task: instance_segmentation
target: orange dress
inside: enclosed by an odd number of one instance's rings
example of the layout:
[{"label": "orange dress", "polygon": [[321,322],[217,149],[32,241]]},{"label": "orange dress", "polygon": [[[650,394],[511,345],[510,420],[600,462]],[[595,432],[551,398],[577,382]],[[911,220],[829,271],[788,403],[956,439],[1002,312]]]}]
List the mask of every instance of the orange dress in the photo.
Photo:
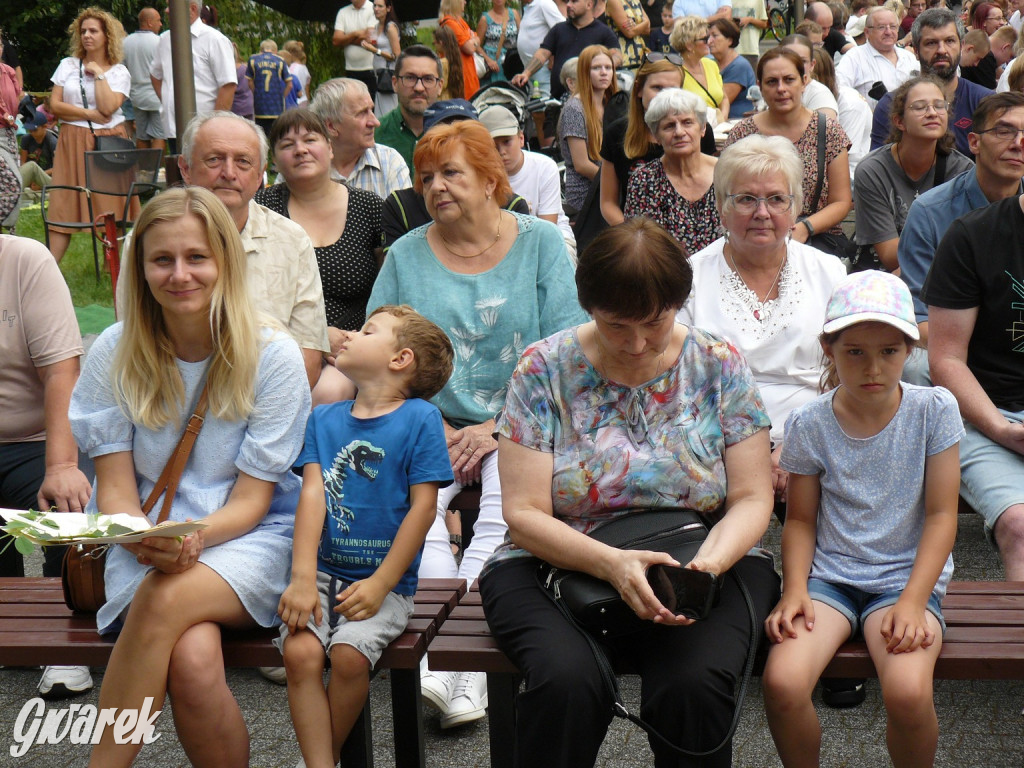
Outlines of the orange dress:
[{"label": "orange dress", "polygon": [[[477,74],[474,56],[462,51],[462,55],[464,90],[464,98],[470,99],[480,87],[479,78]],[[471,38],[475,38],[475,34],[463,18],[459,18],[446,14],[440,21],[441,26],[448,26],[454,34],[461,51],[463,45]]]}]

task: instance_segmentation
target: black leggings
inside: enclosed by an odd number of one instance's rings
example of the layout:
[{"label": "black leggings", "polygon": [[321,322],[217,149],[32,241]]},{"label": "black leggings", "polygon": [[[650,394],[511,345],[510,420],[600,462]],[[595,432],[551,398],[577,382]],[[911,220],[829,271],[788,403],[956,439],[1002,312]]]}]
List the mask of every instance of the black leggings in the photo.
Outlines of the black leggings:
[{"label": "black leggings", "polygon": [[[574,768],[593,765],[612,717],[612,697],[603,682],[592,651],[576,627],[569,623],[545,594],[535,578],[539,560],[524,558],[498,565],[482,579],[480,588],[488,624],[500,647],[524,674],[526,687],[518,696],[514,765]],[[721,600],[708,619],[684,628],[653,625],[649,629],[607,644],[612,660],[628,653],[641,677],[641,717],[669,739],[688,750],[699,751],[715,748],[727,732],[735,709],[734,693],[748,652],[750,620],[746,605],[732,577],[725,580]],[[765,617],[779,598],[779,581],[769,561],[759,557],[744,557],[735,567],[752,597],[760,637]],[[650,738],[656,767],[723,768],[731,765],[731,743],[709,758],[686,759]]]}]

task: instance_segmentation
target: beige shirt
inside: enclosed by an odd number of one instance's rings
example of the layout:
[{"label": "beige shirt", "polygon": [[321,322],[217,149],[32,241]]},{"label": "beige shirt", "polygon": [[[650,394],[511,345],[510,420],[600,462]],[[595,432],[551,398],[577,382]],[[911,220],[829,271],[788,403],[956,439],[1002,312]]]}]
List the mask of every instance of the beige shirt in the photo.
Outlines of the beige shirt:
[{"label": "beige shirt", "polygon": [[240,234],[248,259],[248,282],[255,306],[280,322],[302,348],[330,352],[321,277],[311,241],[300,225],[250,200],[248,220]]},{"label": "beige shirt", "polygon": [[35,241],[11,235],[0,235],[0,380],[0,443],[45,441],[44,390],[36,369],[83,355],[83,346],[69,289],[53,257],[43,245]]},{"label": "beige shirt", "polygon": [[[239,235],[247,256],[249,289],[255,308],[271,317],[289,332],[301,348],[326,352],[330,350],[322,285],[314,249],[308,236],[298,224],[250,200],[248,220]],[[123,281],[119,281],[116,299],[119,318],[124,314]],[[130,245],[130,236],[125,240],[122,263]]]}]

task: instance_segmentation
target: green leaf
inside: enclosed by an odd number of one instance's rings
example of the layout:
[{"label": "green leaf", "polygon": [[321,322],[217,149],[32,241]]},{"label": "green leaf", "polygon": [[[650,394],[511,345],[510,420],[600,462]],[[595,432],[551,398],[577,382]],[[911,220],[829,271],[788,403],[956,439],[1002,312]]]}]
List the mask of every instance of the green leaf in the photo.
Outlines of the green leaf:
[{"label": "green leaf", "polygon": [[116,523],[111,523],[107,528],[104,534],[106,536],[113,536],[136,533],[135,529]]},{"label": "green leaf", "polygon": [[17,551],[23,555],[29,555],[34,551],[35,547],[32,542],[27,539],[22,537],[15,538],[15,547]]}]

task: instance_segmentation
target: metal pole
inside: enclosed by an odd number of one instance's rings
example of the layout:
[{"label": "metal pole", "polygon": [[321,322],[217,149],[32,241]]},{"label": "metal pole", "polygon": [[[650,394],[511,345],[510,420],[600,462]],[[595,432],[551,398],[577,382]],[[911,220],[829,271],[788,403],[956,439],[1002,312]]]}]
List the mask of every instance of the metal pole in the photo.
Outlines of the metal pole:
[{"label": "metal pole", "polygon": [[196,112],[196,106],[190,26],[191,22],[189,0],[170,0],[169,5],[170,14],[169,23],[171,39],[171,50],[175,111],[176,135],[180,141],[186,126]]}]

